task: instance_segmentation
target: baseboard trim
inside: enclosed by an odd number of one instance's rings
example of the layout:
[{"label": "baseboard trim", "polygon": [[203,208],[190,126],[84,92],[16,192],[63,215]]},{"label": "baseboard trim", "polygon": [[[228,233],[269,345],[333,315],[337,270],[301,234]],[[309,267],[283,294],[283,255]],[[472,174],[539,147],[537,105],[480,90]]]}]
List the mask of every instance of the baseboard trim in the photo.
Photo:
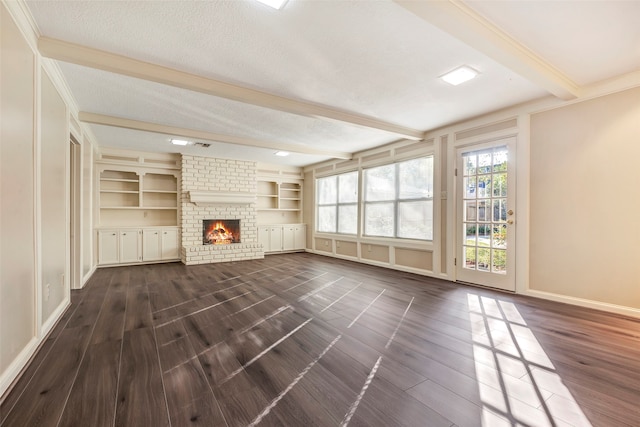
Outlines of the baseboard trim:
[{"label": "baseboard trim", "polygon": [[70,296],[67,297],[49,317],[46,322],[42,326],[41,331],[41,335],[43,340],[47,337],[49,333],[58,322],[64,313],[69,307],[71,305]]},{"label": "baseboard trim", "polygon": [[3,402],[7,392],[26,366],[38,348],[41,341],[34,336],[23,349],[2,374],[0,377],[0,403]]},{"label": "baseboard trim", "polygon": [[548,292],[528,289],[520,294],[548,300],[579,306],[590,308],[640,319],[640,309],[639,309],[591,300],[552,293]]},{"label": "baseboard trim", "polygon": [[80,289],[84,288],[84,287],[88,281],[90,279],[97,269],[97,267],[95,264],[91,269],[91,270],[87,272],[87,274],[83,277],[82,282],[81,288]]},{"label": "baseboard trim", "polygon": [[4,401],[8,392],[18,380],[28,365],[32,358],[47,338],[54,327],[55,327],[71,304],[69,296],[67,297],[50,316],[48,320],[42,325],[40,337],[34,336],[7,368],[0,376],[0,403]]}]

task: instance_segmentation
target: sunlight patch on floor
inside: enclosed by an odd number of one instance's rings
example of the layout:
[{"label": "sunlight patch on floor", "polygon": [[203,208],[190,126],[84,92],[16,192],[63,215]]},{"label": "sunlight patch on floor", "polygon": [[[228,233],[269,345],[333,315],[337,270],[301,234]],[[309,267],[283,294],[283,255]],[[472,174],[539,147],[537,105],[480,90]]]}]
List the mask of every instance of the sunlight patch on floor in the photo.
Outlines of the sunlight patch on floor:
[{"label": "sunlight patch on floor", "polygon": [[482,404],[482,423],[483,427],[509,426],[526,426],[591,427],[591,424],[556,371],[553,364],[513,303],[493,298],[468,294],[469,317],[472,326],[474,359],[479,393]]}]

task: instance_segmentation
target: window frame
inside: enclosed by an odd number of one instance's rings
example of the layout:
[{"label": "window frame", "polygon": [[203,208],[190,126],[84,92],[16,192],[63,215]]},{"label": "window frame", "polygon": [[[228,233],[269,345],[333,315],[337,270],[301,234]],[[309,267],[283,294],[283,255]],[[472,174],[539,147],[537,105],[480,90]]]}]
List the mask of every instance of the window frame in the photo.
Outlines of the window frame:
[{"label": "window frame", "polygon": [[[342,172],[338,174],[324,176],[316,178],[315,183],[316,194],[315,201],[315,211],[316,215],[315,228],[315,233],[336,234],[347,236],[359,236],[358,220],[356,223],[356,228],[354,233],[339,232],[340,223],[339,208],[342,206],[356,206],[357,218],[359,218],[360,206],[360,172],[357,170],[354,171]],[[356,174],[355,187],[356,196],[354,202],[340,202],[340,176],[351,174]],[[334,203],[326,203],[322,204],[319,202],[320,196],[318,189],[319,188],[318,181],[328,178],[335,178],[335,193],[336,195]],[[323,231],[319,230],[320,218],[319,212],[321,207],[333,207],[334,207],[335,216],[334,231]]]},{"label": "window frame", "polygon": [[[410,240],[433,243],[434,235],[434,204],[433,189],[435,186],[435,156],[432,154],[425,155],[413,158],[400,160],[385,164],[377,165],[362,169],[362,192],[363,196],[361,200],[362,208],[362,219],[361,234],[363,238],[376,239],[393,239]],[[431,168],[432,172],[431,179],[431,197],[409,198],[400,198],[400,164],[407,162],[414,161],[421,159],[431,159]],[[402,237],[398,235],[399,223],[399,206],[404,202],[428,202],[431,201],[431,234],[430,238],[416,238]],[[367,171],[378,168],[384,167],[394,165],[394,190],[395,196],[393,199],[369,201],[366,200],[367,194]],[[367,234],[365,229],[366,225],[366,218],[367,206],[379,204],[393,204],[393,236]]]}]

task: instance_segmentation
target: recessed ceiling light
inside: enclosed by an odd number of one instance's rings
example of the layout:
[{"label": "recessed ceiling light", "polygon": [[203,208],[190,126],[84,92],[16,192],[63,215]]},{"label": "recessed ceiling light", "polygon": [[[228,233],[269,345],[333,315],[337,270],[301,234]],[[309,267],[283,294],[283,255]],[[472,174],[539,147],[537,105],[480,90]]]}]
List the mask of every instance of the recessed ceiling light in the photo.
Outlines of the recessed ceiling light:
[{"label": "recessed ceiling light", "polygon": [[184,140],[175,139],[171,139],[171,143],[175,145],[185,146],[190,144],[190,141]]},{"label": "recessed ceiling light", "polygon": [[288,0],[256,0],[259,2],[278,10],[284,7]]},{"label": "recessed ceiling light", "polygon": [[290,153],[286,151],[278,151],[274,153],[276,156],[285,157],[289,155]]},{"label": "recessed ceiling light", "polygon": [[456,86],[474,78],[478,75],[477,71],[465,65],[457,68],[442,76],[440,78],[450,84]]}]

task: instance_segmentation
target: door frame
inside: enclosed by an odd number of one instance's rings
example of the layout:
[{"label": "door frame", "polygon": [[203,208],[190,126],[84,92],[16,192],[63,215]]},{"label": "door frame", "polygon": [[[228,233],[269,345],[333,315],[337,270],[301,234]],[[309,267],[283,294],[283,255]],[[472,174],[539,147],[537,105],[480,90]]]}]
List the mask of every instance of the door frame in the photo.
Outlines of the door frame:
[{"label": "door frame", "polygon": [[[453,226],[451,254],[453,260],[451,264],[453,280],[457,282],[478,286],[487,286],[493,289],[511,292],[521,292],[528,282],[520,280],[523,273],[519,271],[521,256],[529,254],[518,254],[522,246],[521,241],[527,241],[527,236],[521,237],[519,232],[522,228],[519,223],[519,217],[520,199],[528,197],[528,191],[523,195],[519,194],[521,177],[520,168],[522,157],[519,153],[520,148],[518,133],[509,133],[479,140],[469,141],[462,144],[455,144],[450,152],[452,168],[450,175],[453,186],[453,193],[452,204],[453,218],[451,226]],[[463,213],[458,200],[460,193],[463,189],[459,188],[456,172],[459,158],[464,152],[477,151],[501,145],[509,145],[509,155],[510,175],[514,181],[508,196],[511,201],[510,206],[515,210],[514,223],[511,227],[513,238],[509,253],[511,260],[509,264],[512,270],[510,279],[511,283],[508,289],[501,287],[495,287],[486,284],[463,281],[458,278],[458,263],[462,262],[461,255],[460,226]],[[525,168],[525,175],[528,179],[528,169]],[[523,212],[523,219],[529,216]],[[527,151],[528,157],[528,144],[525,143]],[[526,179],[527,188],[528,190],[528,180]],[[529,269],[525,269],[527,275]],[[462,170],[457,173],[463,174]]]},{"label": "door frame", "polygon": [[69,281],[70,289],[80,289],[82,286],[82,227],[81,194],[82,160],[82,148],[80,144],[72,134],[69,141],[70,146],[69,155],[69,215],[68,219],[69,223]]}]

